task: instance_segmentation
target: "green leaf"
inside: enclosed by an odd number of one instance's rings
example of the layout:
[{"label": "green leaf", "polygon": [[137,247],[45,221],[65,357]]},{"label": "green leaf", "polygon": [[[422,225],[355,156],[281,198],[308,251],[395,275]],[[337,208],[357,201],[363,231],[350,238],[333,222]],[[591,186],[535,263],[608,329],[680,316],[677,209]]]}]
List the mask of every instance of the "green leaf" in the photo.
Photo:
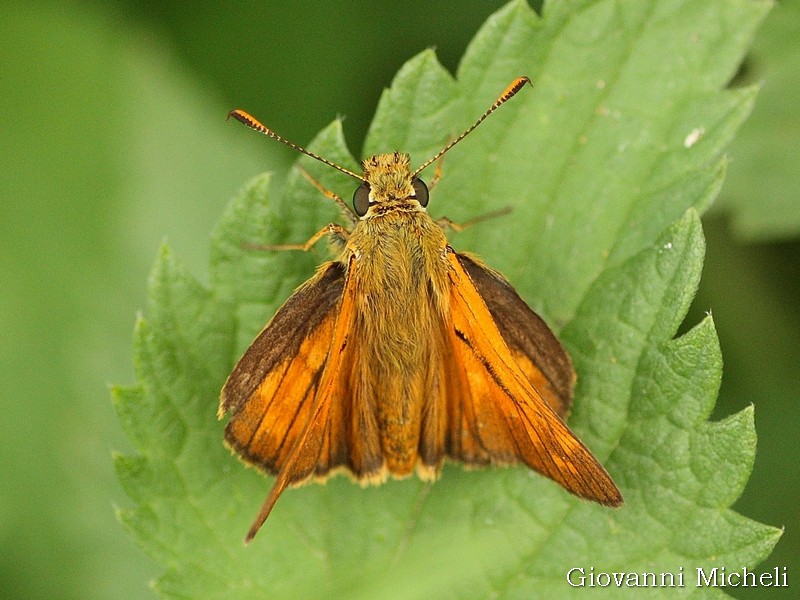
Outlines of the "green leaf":
[{"label": "green leaf", "polygon": [[[716,0],[702,3],[598,1],[547,4],[540,18],[523,2],[513,2],[491,18],[473,41],[454,81],[427,50],[409,62],[383,96],[365,145],[368,151],[404,150],[419,164],[475,120],[515,76],[527,74],[535,81],[446,156],[443,178],[432,197],[430,211],[459,221],[507,205],[514,214],[478,225],[452,238],[455,246],[477,252],[507,275],[523,296],[559,330],[575,362],[579,380],[571,426],[607,466],[627,498],[624,508],[613,510],[577,500],[552,483],[521,468],[467,471],[450,464],[434,486],[407,479],[364,490],[343,478],[286,492],[256,540],[246,549],[241,541],[270,484],[238,463],[222,445],[222,424],[216,420],[216,397],[234,361],[290,291],[312,273],[320,253],[268,253],[246,245],[304,241],[338,213],[297,171],[277,191],[266,177],[254,180],[232,203],[212,236],[210,290],[199,285],[164,247],[152,273],[148,314],[137,326],[134,343],[138,385],[114,392],[120,418],[140,454],[116,459],[117,473],[134,504],[120,516],[142,548],[166,568],[156,587],[164,597],[552,597],[583,593],[565,581],[570,567],[612,571],[685,571],[690,582],[696,567],[757,565],[780,534],[729,510],[751,470],[756,445],[751,409],[718,423],[708,422],[720,380],[721,358],[711,319],[673,340],[698,284],[704,248],[697,212],[706,208],[721,186],[725,161],[722,152],[753,104],[754,90],[722,91],[767,6],[750,0]],[[356,166],[335,122],[309,148],[352,169]],[[345,176],[303,157],[302,164],[322,184],[348,198],[355,184]],[[683,141],[697,127],[704,135],[688,148]],[[595,589],[613,598],[616,589]]]},{"label": "green leaf", "polygon": [[752,50],[744,64],[739,79],[764,86],[753,114],[731,147],[731,154],[734,164],[722,195],[721,209],[731,214],[736,233],[752,240],[773,240],[796,237],[800,231],[800,175],[796,165],[797,141],[800,136],[800,114],[796,100],[800,92],[800,79],[796,76],[800,69],[800,55],[796,42],[800,33],[800,2],[778,2],[755,38]]}]

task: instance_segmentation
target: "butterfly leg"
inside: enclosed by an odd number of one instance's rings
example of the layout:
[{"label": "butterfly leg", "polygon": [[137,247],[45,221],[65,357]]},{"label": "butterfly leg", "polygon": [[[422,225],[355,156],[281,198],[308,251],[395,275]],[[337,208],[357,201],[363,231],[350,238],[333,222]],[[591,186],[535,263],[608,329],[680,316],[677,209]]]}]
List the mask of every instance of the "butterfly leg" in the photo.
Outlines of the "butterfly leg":
[{"label": "butterfly leg", "polygon": [[456,223],[446,217],[442,217],[435,222],[443,229],[452,229],[457,232],[460,232],[480,222],[508,214],[512,211],[512,207],[504,207],[504,208],[479,215],[462,223]]},{"label": "butterfly leg", "polygon": [[358,219],[353,212],[351,208],[347,205],[343,199],[334,192],[326,188],[307,171],[303,167],[298,167],[301,174],[317,189],[327,198],[334,201],[338,206],[342,215],[352,224],[355,225],[358,221]]},{"label": "butterfly leg", "polygon": [[326,236],[329,236],[334,245],[341,248],[345,245],[349,236],[349,232],[343,227],[332,222],[321,229],[308,239],[305,243],[297,244],[259,245],[253,244],[246,247],[258,250],[283,251],[292,250],[308,251],[321,239]]},{"label": "butterfly leg", "polygon": [[434,174],[427,186],[429,191],[431,193],[438,183],[441,178],[442,174],[443,166],[443,158],[440,158],[437,162]]}]

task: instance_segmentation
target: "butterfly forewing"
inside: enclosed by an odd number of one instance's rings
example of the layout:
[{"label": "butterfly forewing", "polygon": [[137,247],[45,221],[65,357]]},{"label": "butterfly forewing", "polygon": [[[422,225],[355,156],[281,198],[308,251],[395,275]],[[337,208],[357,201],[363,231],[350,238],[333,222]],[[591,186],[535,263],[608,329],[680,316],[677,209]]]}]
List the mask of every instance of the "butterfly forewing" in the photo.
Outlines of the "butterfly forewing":
[{"label": "butterfly forewing", "polygon": [[[247,461],[272,474],[279,473],[309,421],[325,366],[328,360],[334,331],[342,302],[345,269],[342,264],[331,262],[322,266],[314,277],[298,289],[280,309],[243,355],[222,390],[221,413],[232,411],[233,415],[226,429],[226,442]],[[328,445],[327,463],[335,463],[341,459],[341,450],[335,445]],[[292,477],[292,482],[306,478],[312,474],[306,469]]]},{"label": "butterfly forewing", "polygon": [[460,431],[452,432],[450,449],[455,458],[468,462],[496,462],[501,464],[519,461],[551,478],[576,495],[605,504],[615,506],[621,504],[621,495],[608,474],[588,450],[567,427],[532,384],[513,357],[478,290],[465,270],[459,257],[451,250],[447,257],[450,268],[451,287],[450,306],[452,358],[455,363],[446,371],[455,379],[448,388],[459,391],[461,396],[448,399],[452,414],[460,415]]},{"label": "butterfly forewing", "polygon": [[359,395],[354,366],[359,364],[357,343],[353,343],[355,307],[353,297],[357,282],[356,268],[352,263],[346,270],[339,262],[325,265],[284,304],[242,357],[223,388],[221,412],[232,411],[233,415],[226,429],[226,442],[248,462],[272,474],[282,476],[288,485],[300,483],[312,477],[323,478],[336,468],[345,467],[357,478],[380,478],[383,464],[378,432],[363,395]]}]

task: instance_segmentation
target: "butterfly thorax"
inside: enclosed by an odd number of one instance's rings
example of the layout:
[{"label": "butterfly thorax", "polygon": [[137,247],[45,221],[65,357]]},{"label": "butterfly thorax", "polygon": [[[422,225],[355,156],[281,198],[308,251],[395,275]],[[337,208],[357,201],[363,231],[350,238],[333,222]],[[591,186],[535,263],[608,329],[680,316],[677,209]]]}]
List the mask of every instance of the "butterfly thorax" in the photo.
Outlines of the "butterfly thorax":
[{"label": "butterfly thorax", "polygon": [[380,344],[377,360],[389,367],[417,363],[417,354],[430,336],[431,321],[447,314],[447,264],[445,258],[447,240],[441,228],[428,214],[415,197],[408,154],[395,153],[372,156],[364,161],[365,179],[370,187],[370,206],[366,214],[357,224],[348,239],[343,258],[356,257],[355,271],[358,283],[359,311],[365,314],[364,325]]}]

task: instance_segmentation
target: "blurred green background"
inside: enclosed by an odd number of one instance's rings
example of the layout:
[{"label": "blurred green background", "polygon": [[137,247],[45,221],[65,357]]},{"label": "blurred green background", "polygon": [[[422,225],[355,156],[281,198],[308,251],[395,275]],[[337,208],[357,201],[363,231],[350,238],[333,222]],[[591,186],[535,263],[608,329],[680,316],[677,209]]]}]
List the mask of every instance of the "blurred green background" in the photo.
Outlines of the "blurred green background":
[{"label": "blurred green background", "polygon": [[[128,503],[112,473],[111,450],[130,450],[112,411],[107,385],[133,382],[130,343],[135,312],[144,305],[148,271],[163,238],[201,281],[206,275],[208,233],[228,200],[249,177],[269,168],[283,174],[295,157],[287,150],[224,121],[227,110],[240,105],[286,136],[303,144],[338,114],[346,115],[345,132],[356,155],[380,93],[407,58],[432,45],[450,72],[479,25],[504,2],[462,0],[458,6],[440,0],[369,4],[354,1],[209,3],[129,2],[10,2],[0,8],[0,306],[3,417],[0,510],[0,598],[149,598],[147,583],[160,569],[141,554],[114,518],[114,507]],[[705,220],[709,252],[700,292],[686,323],[696,324],[707,310],[713,311],[726,364],[716,419],[755,403],[759,446],[753,477],[735,508],[747,516],[787,530],[764,569],[788,565],[792,584],[799,575],[800,401],[800,174],[796,162],[800,125],[800,59],[798,2],[783,2],[775,8],[761,30],[739,79],[765,83],[755,111],[731,149],[730,175],[717,206]],[[775,590],[736,591],[739,598],[769,597]]]}]

